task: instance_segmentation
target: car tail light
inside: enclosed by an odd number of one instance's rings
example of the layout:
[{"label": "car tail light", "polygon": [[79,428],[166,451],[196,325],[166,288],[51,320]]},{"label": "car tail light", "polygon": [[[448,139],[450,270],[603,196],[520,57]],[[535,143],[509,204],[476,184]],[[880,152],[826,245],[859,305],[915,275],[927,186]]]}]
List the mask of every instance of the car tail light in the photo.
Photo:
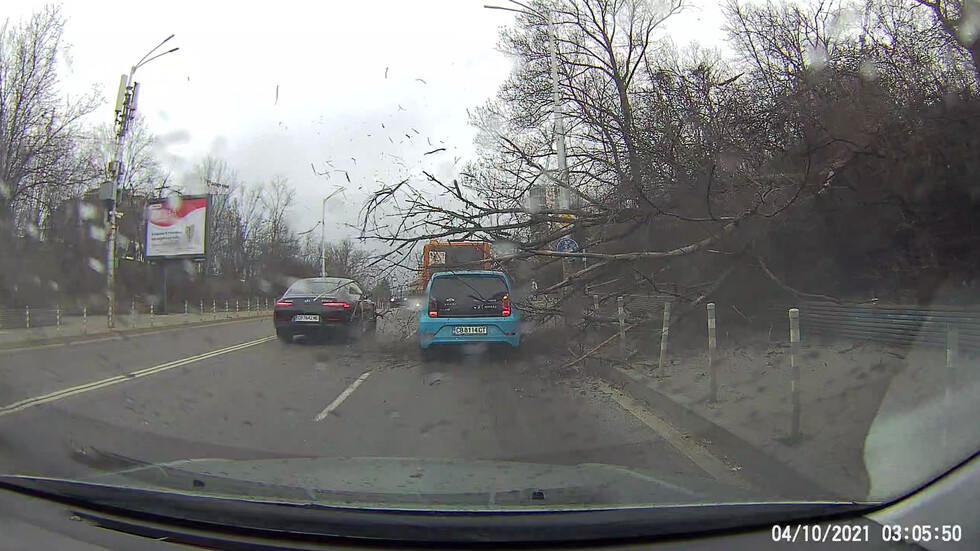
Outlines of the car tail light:
[{"label": "car tail light", "polygon": [[512,308],[511,307],[511,303],[509,295],[505,294],[502,299],[502,305],[501,316],[507,317],[511,315]]},{"label": "car tail light", "polygon": [[430,317],[438,317],[438,305],[436,300],[430,298],[429,304],[428,313]]},{"label": "car tail light", "polygon": [[323,306],[330,307],[349,309],[352,307],[349,303],[341,302],[334,302],[326,301],[322,303]]},{"label": "car tail light", "polygon": [[293,305],[293,301],[291,300],[281,300],[276,302],[276,307],[289,307]]}]

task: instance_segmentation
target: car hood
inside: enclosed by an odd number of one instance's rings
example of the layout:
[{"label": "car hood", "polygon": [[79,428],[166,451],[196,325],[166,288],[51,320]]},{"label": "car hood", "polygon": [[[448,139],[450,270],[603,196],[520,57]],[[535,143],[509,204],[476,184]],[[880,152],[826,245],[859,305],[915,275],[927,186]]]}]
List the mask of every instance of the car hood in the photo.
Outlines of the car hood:
[{"label": "car hood", "polygon": [[668,505],[757,502],[764,497],[752,491],[703,478],[665,477],[617,466],[602,464],[560,465],[478,460],[375,457],[331,458],[317,457],[250,460],[199,459],[130,467],[84,479],[88,483],[151,490],[164,490],[201,495],[328,505],[373,506],[431,509],[435,505],[496,508],[507,507],[579,507]]}]

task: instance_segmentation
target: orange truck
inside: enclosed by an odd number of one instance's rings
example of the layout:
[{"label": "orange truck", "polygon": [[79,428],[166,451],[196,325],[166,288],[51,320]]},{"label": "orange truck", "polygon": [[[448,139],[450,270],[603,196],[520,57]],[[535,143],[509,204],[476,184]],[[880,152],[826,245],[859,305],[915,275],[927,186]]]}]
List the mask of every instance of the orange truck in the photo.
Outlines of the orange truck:
[{"label": "orange truck", "polygon": [[462,271],[467,270],[491,270],[492,259],[491,254],[491,243],[480,241],[441,241],[433,239],[424,245],[420,269],[419,279],[414,282],[413,291],[417,294],[424,292],[426,286],[433,273],[452,270]]}]

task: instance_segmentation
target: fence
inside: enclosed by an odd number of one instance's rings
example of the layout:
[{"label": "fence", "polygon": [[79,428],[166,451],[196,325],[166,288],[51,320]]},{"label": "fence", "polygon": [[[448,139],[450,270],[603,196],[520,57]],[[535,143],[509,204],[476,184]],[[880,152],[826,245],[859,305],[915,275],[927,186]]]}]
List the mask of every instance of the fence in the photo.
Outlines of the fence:
[{"label": "fence", "polygon": [[807,301],[800,304],[801,320],[801,330],[805,333],[829,335],[900,345],[916,344],[922,346],[946,347],[949,326],[958,329],[960,348],[980,352],[980,309],[960,306],[934,306],[927,308],[905,305],[868,304],[864,305],[841,305],[830,302]]},{"label": "fence", "polygon": [[[86,308],[39,307],[35,308],[29,305],[22,308],[10,308],[0,309],[0,330],[45,328],[50,327],[60,328],[71,323],[79,324],[92,328],[105,325],[105,310],[100,311]],[[179,319],[184,323],[238,317],[255,313],[269,311],[274,305],[274,301],[265,297],[247,297],[243,298],[219,301],[213,299],[192,301],[184,301],[178,310],[165,315],[169,319]],[[116,327],[135,327],[141,325],[153,326],[163,314],[155,311],[153,306],[132,301],[127,305],[119,305],[113,315]]]},{"label": "fence", "polygon": [[[788,437],[797,440],[801,434],[801,418],[803,407],[801,401],[801,347],[807,334],[828,335],[891,344],[925,346],[945,348],[947,374],[955,369],[959,350],[980,351],[980,308],[965,306],[935,306],[928,308],[905,305],[887,305],[874,302],[866,304],[846,305],[830,302],[804,301],[796,308],[780,307],[787,331],[780,329],[778,340],[782,341],[788,336],[790,380],[788,391],[791,407]],[[656,322],[658,300],[649,297],[633,297],[634,310],[642,305],[651,309],[644,315],[630,315],[625,306],[628,296],[616,296],[616,316],[602,316],[600,300],[595,298],[595,305],[583,316],[597,326],[615,328],[612,335],[566,366],[571,366],[596,353],[599,349],[618,340],[620,353],[598,358],[628,365],[632,363],[632,355],[629,351],[628,330]],[[702,313],[706,339],[708,387],[708,401],[713,403],[718,401],[717,360],[718,355],[716,305],[708,302]],[[661,301],[662,320],[657,377],[671,376],[667,362],[669,329],[671,324],[671,301]]]}]

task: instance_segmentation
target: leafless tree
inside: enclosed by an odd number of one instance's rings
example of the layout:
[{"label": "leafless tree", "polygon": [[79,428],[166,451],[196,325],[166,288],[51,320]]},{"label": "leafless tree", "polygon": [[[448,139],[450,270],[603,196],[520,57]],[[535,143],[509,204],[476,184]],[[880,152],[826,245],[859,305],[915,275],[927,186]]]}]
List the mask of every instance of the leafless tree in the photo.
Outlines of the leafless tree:
[{"label": "leafless tree", "polygon": [[980,3],[975,0],[913,0],[919,4],[928,8],[946,31],[968,54],[971,58],[976,75],[980,78]]},{"label": "leafless tree", "polygon": [[[126,140],[123,157],[124,171],[121,193],[161,196],[166,193],[169,181],[156,154],[158,139],[150,130],[143,115],[138,115],[134,121]],[[93,130],[89,139],[89,160],[91,173],[97,175],[98,184],[107,178],[107,165],[114,157],[117,142],[114,130],[109,124],[101,124]]]},{"label": "leafless tree", "polygon": [[0,29],[0,183],[0,222],[13,221],[13,226],[20,230],[37,226],[53,205],[73,194],[88,182],[90,175],[79,151],[80,119],[95,109],[99,102],[95,92],[76,98],[64,97],[59,93],[58,58],[63,46],[64,19],[58,6],[47,5],[22,22],[12,24],[8,19]]}]

